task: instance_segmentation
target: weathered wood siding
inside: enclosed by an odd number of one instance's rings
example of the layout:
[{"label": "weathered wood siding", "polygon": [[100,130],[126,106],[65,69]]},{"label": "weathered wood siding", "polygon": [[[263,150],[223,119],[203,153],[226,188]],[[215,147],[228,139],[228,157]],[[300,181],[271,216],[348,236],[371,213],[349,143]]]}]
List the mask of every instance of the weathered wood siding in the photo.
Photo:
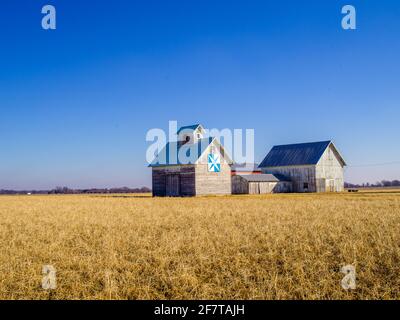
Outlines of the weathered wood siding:
[{"label": "weathered wood siding", "polygon": [[153,196],[158,196],[163,197],[171,194],[171,192],[167,192],[167,182],[168,176],[178,176],[179,191],[178,196],[195,196],[195,169],[194,165],[183,165],[181,166],[174,166],[154,167],[152,170],[152,188]]},{"label": "weathered wood siding", "polygon": [[[195,177],[196,195],[226,195],[232,193],[231,176],[231,166],[227,162],[224,157],[220,154],[216,144],[214,143],[207,148],[203,154],[198,160],[195,166]],[[217,173],[215,172],[209,172],[207,162],[208,154],[211,152],[210,147],[214,147],[213,153],[219,154],[221,161],[221,171]]]},{"label": "weathered wood siding", "polygon": [[271,192],[274,193],[288,193],[293,192],[293,186],[292,182],[286,181],[281,181],[277,183],[276,184],[273,188]]},{"label": "weathered wood siding", "polygon": [[198,164],[195,168],[195,175],[196,195],[224,195],[231,194],[231,182],[230,165],[226,164],[221,164],[221,172],[216,173],[208,171],[208,167],[207,164]]},{"label": "weathered wood siding", "polygon": [[249,185],[247,181],[240,176],[234,175],[236,176],[232,176],[232,194],[249,194]]},{"label": "weathered wood siding", "polygon": [[153,197],[157,197],[166,196],[166,180],[165,169],[161,168],[154,168],[153,166],[152,171],[152,191]]},{"label": "weathered wood siding", "polygon": [[317,192],[340,192],[344,191],[344,169],[341,162],[339,160],[338,155],[334,151],[331,145],[324,153],[319,161],[316,166]]},{"label": "weathered wood siding", "polygon": [[241,176],[232,176],[232,194],[260,194],[279,193],[283,193],[292,192],[292,183],[284,181],[274,182],[249,182]]},{"label": "weathered wood siding", "polygon": [[[304,166],[288,166],[280,167],[262,168],[263,173],[279,174],[283,175],[291,180],[292,184],[292,192],[317,192],[316,177],[316,170],[314,165],[308,165]],[[305,188],[306,184],[308,184],[308,188]]]}]

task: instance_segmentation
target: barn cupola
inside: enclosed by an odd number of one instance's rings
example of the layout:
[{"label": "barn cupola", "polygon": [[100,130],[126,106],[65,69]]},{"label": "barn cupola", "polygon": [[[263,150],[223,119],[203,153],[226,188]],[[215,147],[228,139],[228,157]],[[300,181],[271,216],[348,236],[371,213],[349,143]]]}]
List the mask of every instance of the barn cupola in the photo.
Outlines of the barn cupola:
[{"label": "barn cupola", "polygon": [[205,131],[202,125],[198,124],[194,125],[186,126],[180,128],[177,133],[178,137],[178,141],[181,145],[185,144],[190,143],[190,144],[198,142],[198,140],[203,139],[205,134]]}]

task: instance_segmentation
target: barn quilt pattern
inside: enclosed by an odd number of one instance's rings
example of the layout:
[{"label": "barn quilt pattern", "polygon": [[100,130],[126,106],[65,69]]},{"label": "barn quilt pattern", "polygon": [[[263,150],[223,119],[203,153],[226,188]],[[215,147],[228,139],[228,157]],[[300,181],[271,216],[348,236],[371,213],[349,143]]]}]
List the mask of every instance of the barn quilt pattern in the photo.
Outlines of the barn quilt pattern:
[{"label": "barn quilt pattern", "polygon": [[220,159],[219,155],[215,154],[209,154],[208,157],[208,171],[211,172],[220,172],[221,170],[221,166]]}]

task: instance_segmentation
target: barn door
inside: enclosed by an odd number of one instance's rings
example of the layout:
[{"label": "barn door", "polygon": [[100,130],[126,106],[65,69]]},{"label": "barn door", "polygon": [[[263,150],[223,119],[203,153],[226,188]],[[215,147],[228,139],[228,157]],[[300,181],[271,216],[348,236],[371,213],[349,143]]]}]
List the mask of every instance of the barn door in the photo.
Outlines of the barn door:
[{"label": "barn door", "polygon": [[255,182],[251,182],[250,184],[249,182],[249,194],[260,194],[260,190],[259,183]]},{"label": "barn door", "polygon": [[270,183],[266,182],[260,182],[259,185],[259,193],[262,194],[266,194],[271,192],[270,187]]},{"label": "barn door", "polygon": [[180,194],[180,178],[178,174],[170,174],[172,175],[167,175],[166,180],[166,195],[170,197],[179,196]]},{"label": "barn door", "polygon": [[327,179],[326,182],[326,192],[335,192],[335,180],[333,179]]},{"label": "barn door", "polygon": [[335,192],[335,180],[333,179],[331,180],[330,181],[330,192]]}]

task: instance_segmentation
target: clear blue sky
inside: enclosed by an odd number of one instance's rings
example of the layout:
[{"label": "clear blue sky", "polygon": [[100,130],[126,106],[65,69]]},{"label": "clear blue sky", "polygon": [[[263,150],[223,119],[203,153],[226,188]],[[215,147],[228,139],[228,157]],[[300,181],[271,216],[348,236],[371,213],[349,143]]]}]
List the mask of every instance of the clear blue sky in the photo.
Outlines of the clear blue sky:
[{"label": "clear blue sky", "polygon": [[[357,182],[400,178],[400,163],[376,166],[357,166],[400,161],[400,2],[376,0],[350,1],[231,1],[214,0],[168,1],[145,0],[83,1],[72,0],[24,1],[2,0],[0,8],[0,187],[13,189],[50,188],[57,186],[82,187],[142,186],[150,184],[150,169],[146,168],[145,153],[148,144],[145,140],[146,131],[152,128],[167,128],[169,120],[177,120],[181,125],[201,122],[207,128],[255,128],[256,160],[260,161],[274,144],[279,144],[333,139],[350,166],[346,172],[346,181]],[[41,27],[41,7],[46,4],[54,4],[57,10],[57,31],[44,31]],[[344,31],[341,27],[341,7],[351,3],[357,8],[357,31]]]}]

